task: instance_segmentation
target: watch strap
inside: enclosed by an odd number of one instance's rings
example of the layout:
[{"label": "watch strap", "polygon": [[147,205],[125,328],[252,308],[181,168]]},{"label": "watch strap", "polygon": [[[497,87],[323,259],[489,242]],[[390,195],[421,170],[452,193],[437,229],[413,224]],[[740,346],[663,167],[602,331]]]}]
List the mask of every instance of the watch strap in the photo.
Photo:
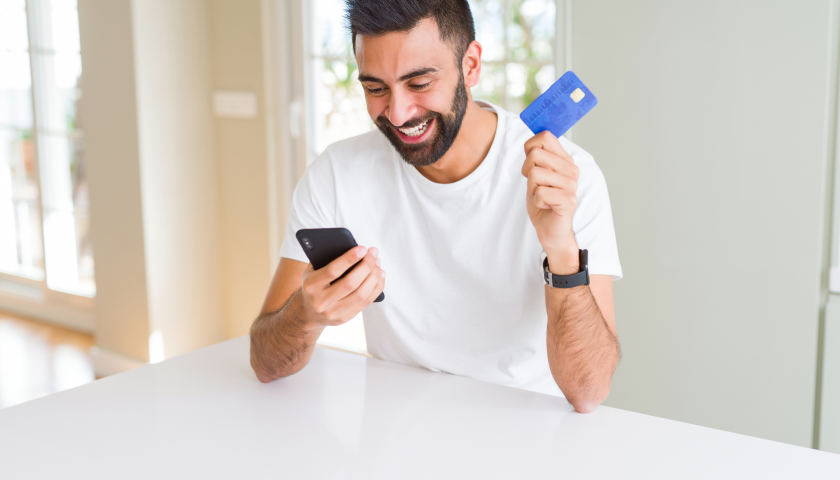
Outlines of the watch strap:
[{"label": "watch strap", "polygon": [[550,271],[547,256],[543,261],[544,278],[546,283],[550,286],[556,288],[572,288],[583,285],[589,285],[588,258],[588,251],[585,249],[580,249],[579,254],[579,260],[580,270],[578,273],[570,275],[558,275],[554,274]]}]

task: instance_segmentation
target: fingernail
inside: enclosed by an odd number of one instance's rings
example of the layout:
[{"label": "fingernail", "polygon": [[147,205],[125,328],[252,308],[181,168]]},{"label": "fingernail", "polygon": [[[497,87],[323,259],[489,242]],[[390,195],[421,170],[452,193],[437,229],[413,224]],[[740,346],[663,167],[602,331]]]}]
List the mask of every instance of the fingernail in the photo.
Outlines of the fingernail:
[{"label": "fingernail", "polygon": [[365,256],[367,252],[367,248],[363,247],[361,249],[357,250],[356,256],[360,258]]},{"label": "fingernail", "polygon": [[381,266],[381,260],[379,259],[377,259],[376,262],[375,262],[378,267]]},{"label": "fingernail", "polygon": [[386,275],[386,272],[383,270],[379,270],[381,271],[381,275],[383,279]]},{"label": "fingernail", "polygon": [[371,254],[374,258],[378,258],[378,256],[379,252],[377,248],[373,247],[370,250]]}]

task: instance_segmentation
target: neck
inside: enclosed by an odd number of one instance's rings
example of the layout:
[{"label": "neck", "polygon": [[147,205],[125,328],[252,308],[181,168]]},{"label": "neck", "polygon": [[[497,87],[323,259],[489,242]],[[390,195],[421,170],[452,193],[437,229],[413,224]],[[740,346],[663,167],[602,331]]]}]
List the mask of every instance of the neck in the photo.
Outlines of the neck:
[{"label": "neck", "polygon": [[493,142],[497,123],[496,114],[482,108],[470,99],[467,104],[467,108],[458,135],[449,150],[436,162],[429,166],[416,168],[420,173],[432,182],[446,184],[457,182],[470,174],[479,166],[486,156]]}]

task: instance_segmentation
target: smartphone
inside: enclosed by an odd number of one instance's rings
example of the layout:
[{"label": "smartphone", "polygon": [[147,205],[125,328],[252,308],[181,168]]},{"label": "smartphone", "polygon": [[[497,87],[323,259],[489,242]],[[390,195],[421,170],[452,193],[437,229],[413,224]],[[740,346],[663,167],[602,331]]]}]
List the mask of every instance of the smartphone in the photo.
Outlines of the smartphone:
[{"label": "smartphone", "polygon": [[[350,231],[345,228],[322,228],[318,229],[301,229],[296,232],[296,237],[315,270],[319,270],[357,245],[356,241]],[[383,291],[373,302],[382,302],[385,296]],[[355,263],[351,268],[344,272],[336,281],[347,275],[355,267]]]}]

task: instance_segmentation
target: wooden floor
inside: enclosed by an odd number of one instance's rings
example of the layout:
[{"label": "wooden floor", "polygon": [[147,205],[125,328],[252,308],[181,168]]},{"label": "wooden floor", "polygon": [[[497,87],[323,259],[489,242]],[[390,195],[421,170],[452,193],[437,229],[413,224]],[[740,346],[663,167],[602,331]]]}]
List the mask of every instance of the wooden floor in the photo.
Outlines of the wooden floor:
[{"label": "wooden floor", "polygon": [[94,343],[94,338],[90,335],[22,318],[0,311],[0,408],[4,408],[46,395],[90,382],[95,379],[89,349]]}]

